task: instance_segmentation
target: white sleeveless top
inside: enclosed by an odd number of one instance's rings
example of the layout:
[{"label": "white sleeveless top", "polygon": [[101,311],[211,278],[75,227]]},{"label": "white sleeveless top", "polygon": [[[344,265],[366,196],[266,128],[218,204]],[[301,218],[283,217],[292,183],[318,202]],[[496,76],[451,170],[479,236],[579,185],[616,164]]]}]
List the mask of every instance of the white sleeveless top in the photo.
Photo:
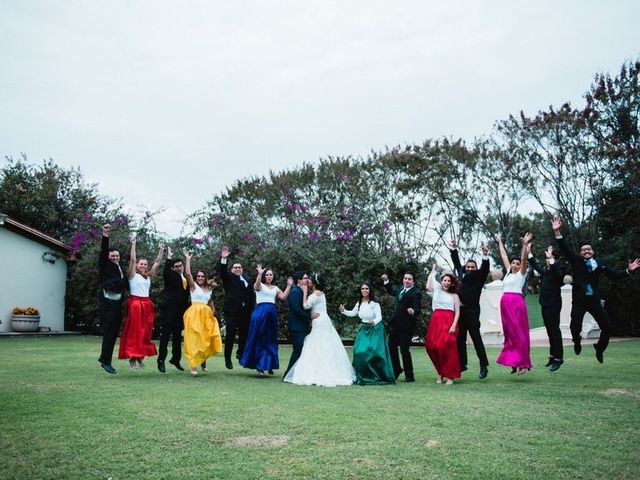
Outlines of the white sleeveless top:
[{"label": "white sleeveless top", "polygon": [[526,278],[519,270],[517,273],[508,272],[503,281],[503,293],[515,293],[522,294]]},{"label": "white sleeveless top", "polygon": [[145,278],[137,272],[134,277],[129,280],[129,286],[130,294],[134,296],[145,297],[149,297],[149,293],[151,282],[150,277]]},{"label": "white sleeveless top", "polygon": [[194,303],[200,303],[207,304],[211,297],[211,291],[207,292],[197,285],[195,285],[195,290],[190,292],[191,302]]},{"label": "white sleeveless top", "polygon": [[273,286],[272,288],[268,288],[265,284],[261,284],[261,289],[255,292],[256,294],[256,304],[263,303],[270,303],[275,304],[276,296],[280,288]]}]

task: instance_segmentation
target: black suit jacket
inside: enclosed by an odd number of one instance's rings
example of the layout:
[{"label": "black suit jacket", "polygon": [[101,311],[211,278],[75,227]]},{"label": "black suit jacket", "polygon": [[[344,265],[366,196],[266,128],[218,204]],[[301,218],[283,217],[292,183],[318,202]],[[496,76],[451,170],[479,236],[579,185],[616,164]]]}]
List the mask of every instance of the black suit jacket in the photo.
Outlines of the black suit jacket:
[{"label": "black suit jacket", "polygon": [[247,277],[243,275],[243,277],[247,283],[247,287],[242,281],[239,276],[229,272],[226,264],[218,261],[218,271],[222,281],[225,293],[223,305],[223,312],[228,315],[249,315],[255,304],[255,292],[253,288],[253,282]]},{"label": "black suit jacket", "polygon": [[568,260],[572,269],[573,284],[572,285],[572,298],[574,302],[583,302],[587,299],[586,290],[587,284],[590,284],[593,291],[592,298],[600,300],[599,285],[599,277],[603,274],[612,279],[620,279],[625,278],[629,275],[626,271],[614,270],[609,268],[602,259],[598,257],[594,257],[598,265],[596,269],[591,272],[588,271],[585,261],[582,257],[571,252],[565,242],[564,238],[557,238],[556,240],[559,250]]},{"label": "black suit jacket", "polygon": [[564,270],[559,266],[557,262],[549,266],[540,264],[534,256],[528,258],[529,263],[541,276],[539,300],[540,305],[548,307],[561,307],[562,303],[561,294],[561,287],[563,286]]},{"label": "black suit jacket", "polygon": [[187,283],[186,289],[183,285],[182,276],[171,268],[172,260],[167,259],[165,263],[163,271],[164,287],[162,305],[173,305],[180,308],[187,308],[190,302],[190,290]]},{"label": "black suit jacket", "polygon": [[117,265],[109,260],[109,237],[102,236],[101,249],[99,257],[98,266],[99,277],[102,289],[111,292],[123,294],[128,284],[126,272]]},{"label": "black suit jacket", "polygon": [[454,264],[454,268],[457,275],[461,280],[461,287],[459,295],[462,306],[468,309],[480,309],[479,302],[482,290],[488,276],[490,267],[488,259],[482,261],[479,269],[468,273],[466,273],[460,261],[457,249],[450,251],[451,257]]},{"label": "black suit jacket", "polygon": [[289,311],[287,317],[287,323],[289,331],[296,331],[309,332],[310,328],[311,314],[310,310],[304,309],[302,304],[303,294],[302,290],[299,286],[295,285],[291,288],[288,298]]},{"label": "black suit jacket", "polygon": [[[418,317],[421,311],[421,291],[415,286],[400,298],[403,287],[392,287],[388,282],[384,287],[387,293],[396,297],[395,311],[390,320],[390,325],[393,332],[400,333],[406,333],[413,334],[415,331]],[[414,309],[414,314],[410,315],[407,311],[408,307]]]}]

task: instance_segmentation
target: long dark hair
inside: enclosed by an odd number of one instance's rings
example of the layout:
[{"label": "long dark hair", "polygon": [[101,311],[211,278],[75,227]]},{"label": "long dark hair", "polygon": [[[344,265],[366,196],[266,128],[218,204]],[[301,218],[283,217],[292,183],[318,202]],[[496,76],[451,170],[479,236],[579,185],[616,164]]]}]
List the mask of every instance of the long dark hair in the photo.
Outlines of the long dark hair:
[{"label": "long dark hair", "polygon": [[366,285],[369,289],[369,301],[372,302],[377,302],[373,288],[369,282],[363,282],[361,285],[359,292],[359,296],[358,305],[360,305],[363,299],[362,290],[362,286]]},{"label": "long dark hair", "polygon": [[450,273],[446,273],[441,276],[440,282],[440,284],[445,277],[449,277],[451,281],[450,288],[447,290],[442,289],[448,293],[458,293],[460,285],[460,281],[454,274]]}]

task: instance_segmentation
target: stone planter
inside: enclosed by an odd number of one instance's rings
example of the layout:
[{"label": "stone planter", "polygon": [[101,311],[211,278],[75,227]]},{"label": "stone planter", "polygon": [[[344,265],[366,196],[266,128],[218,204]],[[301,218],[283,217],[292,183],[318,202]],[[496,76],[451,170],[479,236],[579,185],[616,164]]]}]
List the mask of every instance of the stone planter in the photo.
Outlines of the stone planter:
[{"label": "stone planter", "polygon": [[11,318],[12,321],[11,326],[13,331],[20,332],[34,332],[38,330],[39,326],[40,319],[40,315],[17,315],[13,314]]}]

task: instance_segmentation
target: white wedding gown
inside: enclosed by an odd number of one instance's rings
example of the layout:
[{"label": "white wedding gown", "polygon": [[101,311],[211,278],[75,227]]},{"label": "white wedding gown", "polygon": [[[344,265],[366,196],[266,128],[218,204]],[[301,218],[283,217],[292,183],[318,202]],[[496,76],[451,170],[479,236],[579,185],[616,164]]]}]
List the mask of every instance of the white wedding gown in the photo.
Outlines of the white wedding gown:
[{"label": "white wedding gown", "polygon": [[313,320],[311,331],[305,339],[300,357],[287,374],[283,381],[301,385],[316,385],[330,387],[342,385],[351,385],[355,380],[355,373],[342,342],[327,313],[325,296],[322,292],[320,295],[312,294],[304,305],[304,309],[311,309],[312,314],[318,312],[320,316]]}]

